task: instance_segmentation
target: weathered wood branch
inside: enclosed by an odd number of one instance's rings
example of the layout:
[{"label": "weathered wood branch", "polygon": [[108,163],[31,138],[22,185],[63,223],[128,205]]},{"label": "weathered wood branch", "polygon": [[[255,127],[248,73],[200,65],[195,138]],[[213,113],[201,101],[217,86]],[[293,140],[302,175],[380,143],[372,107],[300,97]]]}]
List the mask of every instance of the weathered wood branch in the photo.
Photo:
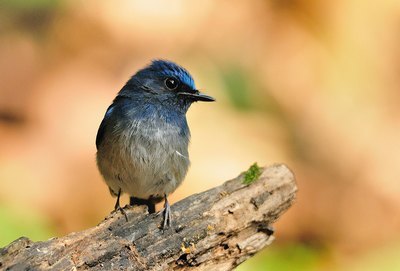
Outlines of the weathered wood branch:
[{"label": "weathered wood branch", "polygon": [[164,232],[159,228],[163,217],[158,214],[149,215],[143,207],[126,207],[128,223],[120,212],[111,214],[96,227],[43,242],[35,242],[23,237],[0,250],[0,270],[188,270],[230,270],[272,242],[273,238],[270,226],[280,215],[292,205],[297,190],[293,174],[286,166],[277,164],[263,169],[260,178],[249,185],[243,184],[243,173],[238,177],[210,190],[189,197],[172,205],[173,225]]}]

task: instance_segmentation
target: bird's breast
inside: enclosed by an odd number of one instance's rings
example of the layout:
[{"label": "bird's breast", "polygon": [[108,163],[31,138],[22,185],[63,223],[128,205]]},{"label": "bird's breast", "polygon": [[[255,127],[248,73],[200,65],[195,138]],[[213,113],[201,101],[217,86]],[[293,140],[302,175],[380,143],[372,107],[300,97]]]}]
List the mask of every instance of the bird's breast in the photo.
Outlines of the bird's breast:
[{"label": "bird's breast", "polygon": [[111,184],[129,194],[138,197],[145,198],[152,195],[160,195],[172,193],[183,180],[187,172],[190,163],[188,152],[188,147],[190,134],[185,119],[183,123],[163,117],[153,118],[145,118],[132,117],[120,119],[114,124],[112,131],[106,135],[105,143],[99,151],[98,156],[99,168],[105,168],[104,174],[107,183]]}]

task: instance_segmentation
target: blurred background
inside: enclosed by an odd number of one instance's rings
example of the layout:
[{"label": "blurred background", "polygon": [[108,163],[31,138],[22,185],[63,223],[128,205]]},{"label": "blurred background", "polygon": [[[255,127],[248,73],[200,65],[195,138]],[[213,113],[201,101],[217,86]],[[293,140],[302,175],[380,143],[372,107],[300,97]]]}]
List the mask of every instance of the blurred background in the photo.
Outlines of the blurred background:
[{"label": "blurred background", "polygon": [[0,0],[0,247],[21,236],[42,240],[95,226],[113,209],[114,201],[97,170],[95,162],[95,136],[106,109],[116,94],[132,74],[155,58],[171,59],[187,68],[195,78],[197,87],[216,98],[218,103],[193,105],[187,114],[193,135],[190,150],[192,165],[184,183],[171,197],[172,202],[220,184],[236,176],[256,161],[260,166],[282,161],[296,173],[299,189],[297,202],[276,224],[276,241],[271,246],[240,266],[239,270],[400,270],[400,106],[400,2],[395,0],[318,1],[314,0],[194,1],[132,1]]}]

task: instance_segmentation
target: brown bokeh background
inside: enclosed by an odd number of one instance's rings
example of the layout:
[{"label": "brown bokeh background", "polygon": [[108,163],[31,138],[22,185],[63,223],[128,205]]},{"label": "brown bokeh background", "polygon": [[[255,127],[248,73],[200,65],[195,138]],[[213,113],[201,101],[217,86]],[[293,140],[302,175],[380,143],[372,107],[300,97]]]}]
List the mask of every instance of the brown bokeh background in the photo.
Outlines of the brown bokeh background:
[{"label": "brown bokeh background", "polygon": [[254,162],[264,166],[278,161],[286,164],[296,173],[299,189],[297,202],[276,224],[276,240],[272,246],[241,266],[239,270],[400,270],[400,120],[400,2],[394,0],[312,1],[299,0],[241,1],[122,1],[2,0],[0,4],[0,225],[0,247],[22,235],[41,240],[94,226],[110,212],[114,203],[96,168],[94,143],[97,130],[106,109],[115,95],[133,73],[154,58],[164,58],[178,62],[192,73],[199,88],[218,99],[214,104],[194,104],[189,111],[188,119],[192,132],[190,151],[192,165],[184,183],[171,197],[172,202],[217,185],[247,169]]}]

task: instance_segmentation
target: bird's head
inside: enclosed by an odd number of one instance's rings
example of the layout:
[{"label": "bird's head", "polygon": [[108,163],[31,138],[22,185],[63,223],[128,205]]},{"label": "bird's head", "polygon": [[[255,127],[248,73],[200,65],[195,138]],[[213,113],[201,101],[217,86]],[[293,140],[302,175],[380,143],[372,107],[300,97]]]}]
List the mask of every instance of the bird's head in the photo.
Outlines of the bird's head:
[{"label": "bird's head", "polygon": [[126,85],[121,91],[122,94],[132,97],[145,98],[159,101],[163,103],[181,104],[188,108],[192,102],[199,101],[207,101],[205,102],[215,101],[215,99],[202,93],[196,89],[194,81],[192,77],[186,69],[172,62],[164,60],[154,60],[150,65],[140,70],[128,81]]}]

